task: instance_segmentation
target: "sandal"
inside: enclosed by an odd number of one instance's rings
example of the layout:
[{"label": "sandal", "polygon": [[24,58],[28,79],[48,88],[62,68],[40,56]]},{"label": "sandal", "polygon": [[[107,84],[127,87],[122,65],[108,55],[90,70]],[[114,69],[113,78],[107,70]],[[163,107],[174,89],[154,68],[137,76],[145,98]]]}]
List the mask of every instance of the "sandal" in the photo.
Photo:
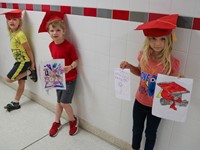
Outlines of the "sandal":
[{"label": "sandal", "polygon": [[37,82],[37,73],[36,68],[35,70],[31,70],[31,74],[29,75],[31,80],[34,82]]}]

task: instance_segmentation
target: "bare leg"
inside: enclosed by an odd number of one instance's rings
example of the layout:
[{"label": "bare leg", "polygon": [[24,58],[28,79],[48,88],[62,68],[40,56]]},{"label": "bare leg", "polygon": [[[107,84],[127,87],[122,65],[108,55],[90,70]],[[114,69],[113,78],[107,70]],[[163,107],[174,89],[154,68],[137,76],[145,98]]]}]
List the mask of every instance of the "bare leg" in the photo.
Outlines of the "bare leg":
[{"label": "bare leg", "polygon": [[19,101],[24,91],[25,85],[25,80],[19,80],[18,83],[18,88],[16,93],[15,100]]},{"label": "bare leg", "polygon": [[73,110],[70,104],[67,104],[61,103],[62,106],[65,110],[68,115],[69,119],[69,121],[74,121],[75,120]]},{"label": "bare leg", "polygon": [[60,103],[57,103],[56,106],[56,111],[55,122],[59,123],[60,121],[61,116],[62,114],[63,108]]},{"label": "bare leg", "polygon": [[19,80],[24,77],[27,76],[28,72],[29,71],[26,71],[21,73],[15,78],[17,79],[13,80],[12,80],[7,77],[5,77],[5,81],[9,83],[15,82],[15,81]]},{"label": "bare leg", "polygon": [[28,73],[31,73],[29,71],[25,71],[25,72],[20,73],[16,78],[15,80],[19,80],[24,77],[28,75]]}]

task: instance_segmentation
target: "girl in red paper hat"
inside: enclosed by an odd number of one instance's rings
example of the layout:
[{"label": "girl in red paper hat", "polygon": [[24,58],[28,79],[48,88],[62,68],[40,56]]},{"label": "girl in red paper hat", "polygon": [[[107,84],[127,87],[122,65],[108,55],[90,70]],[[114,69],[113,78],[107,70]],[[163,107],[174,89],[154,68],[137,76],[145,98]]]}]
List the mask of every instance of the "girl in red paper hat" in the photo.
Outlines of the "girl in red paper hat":
[{"label": "girl in red paper hat", "polygon": [[133,127],[132,148],[135,150],[139,150],[141,145],[142,134],[143,134],[145,119],[146,121],[146,127],[145,132],[146,140],[144,150],[153,150],[156,140],[156,136],[158,127],[162,119],[152,115],[152,109],[153,97],[158,73],[176,76],[179,75],[179,64],[180,64],[178,59],[172,56],[173,40],[172,31],[176,26],[178,15],[174,14],[167,16],[139,25],[135,30],[143,30],[144,34],[146,38],[144,45],[143,50],[139,52],[138,59],[139,63],[138,66],[134,66],[126,61],[122,61],[120,65],[121,69],[128,68],[134,74],[140,77],[140,82],[139,87],[137,91],[134,105],[133,110]]},{"label": "girl in red paper hat", "polygon": [[24,91],[25,84],[25,80],[27,80],[27,76],[28,74],[35,83],[37,80],[37,76],[35,66],[34,56],[33,55],[32,50],[29,45],[28,41],[25,34],[24,33],[21,29],[22,25],[22,20],[21,18],[22,14],[22,10],[13,10],[2,14],[5,14],[7,24],[10,38],[11,48],[14,57],[16,62],[15,63],[13,67],[10,71],[5,78],[5,80],[9,83],[11,83],[15,81],[18,81],[18,87],[17,92],[13,101],[5,106],[5,108],[9,111],[16,109],[18,109],[21,107],[19,103],[21,97]]}]

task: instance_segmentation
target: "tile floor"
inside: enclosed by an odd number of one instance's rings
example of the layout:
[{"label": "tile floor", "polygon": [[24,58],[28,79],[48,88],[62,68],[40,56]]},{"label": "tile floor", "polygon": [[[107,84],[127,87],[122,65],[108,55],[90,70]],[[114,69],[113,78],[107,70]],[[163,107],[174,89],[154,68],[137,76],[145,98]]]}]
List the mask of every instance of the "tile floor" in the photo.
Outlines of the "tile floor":
[{"label": "tile floor", "polygon": [[64,125],[57,136],[52,138],[48,134],[49,129],[54,118],[54,113],[48,110],[42,106],[28,99],[27,97],[23,96],[21,100],[21,109],[9,112],[4,109],[4,106],[13,99],[15,95],[15,91],[0,81],[0,116],[1,120],[0,125],[0,149],[3,150],[120,150],[112,145],[106,142],[90,133],[89,133],[82,129],[80,129],[78,134],[74,136],[69,136],[68,134],[69,126],[64,119],[61,120]]}]

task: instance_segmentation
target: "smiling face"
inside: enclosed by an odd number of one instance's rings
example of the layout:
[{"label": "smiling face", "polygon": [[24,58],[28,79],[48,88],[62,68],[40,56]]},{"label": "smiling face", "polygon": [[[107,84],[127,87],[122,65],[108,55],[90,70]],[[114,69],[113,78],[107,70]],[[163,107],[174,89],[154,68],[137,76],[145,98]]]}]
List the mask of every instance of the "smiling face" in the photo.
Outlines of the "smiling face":
[{"label": "smiling face", "polygon": [[64,36],[65,32],[61,27],[57,26],[53,27],[52,25],[49,25],[49,29],[48,32],[50,35],[50,36],[55,43],[58,44],[62,43],[64,40]]},{"label": "smiling face", "polygon": [[54,21],[53,21],[49,23],[48,24],[48,32],[53,41],[57,44],[59,44],[63,42],[64,41],[64,37],[66,30],[65,24],[64,24],[63,20],[56,20]]},{"label": "smiling face", "polygon": [[9,30],[11,30],[13,32],[17,31],[21,26],[22,23],[20,18],[14,18],[10,19],[7,19],[7,23]]},{"label": "smiling face", "polygon": [[164,49],[166,40],[166,36],[161,36],[163,37],[149,37],[149,44],[151,48],[155,53],[159,53]]}]

